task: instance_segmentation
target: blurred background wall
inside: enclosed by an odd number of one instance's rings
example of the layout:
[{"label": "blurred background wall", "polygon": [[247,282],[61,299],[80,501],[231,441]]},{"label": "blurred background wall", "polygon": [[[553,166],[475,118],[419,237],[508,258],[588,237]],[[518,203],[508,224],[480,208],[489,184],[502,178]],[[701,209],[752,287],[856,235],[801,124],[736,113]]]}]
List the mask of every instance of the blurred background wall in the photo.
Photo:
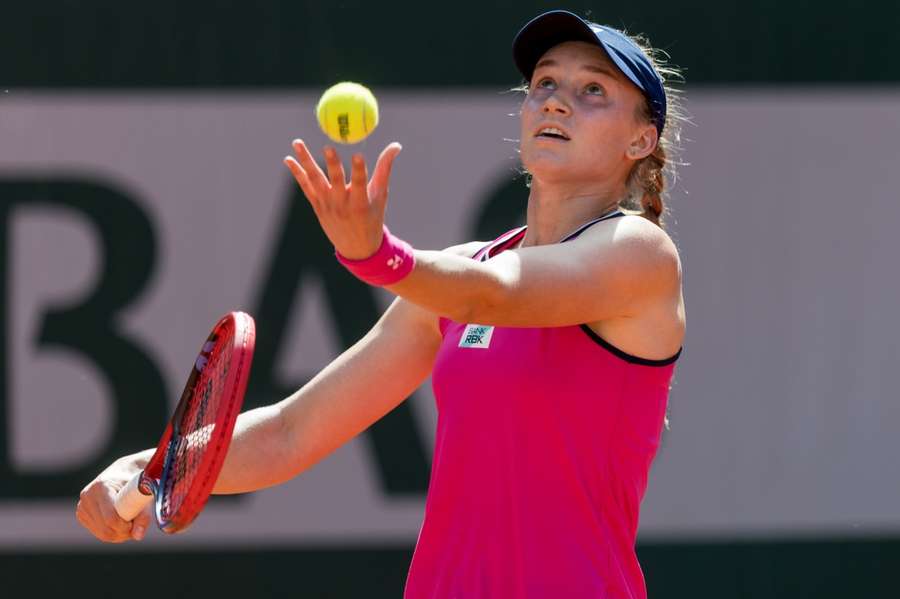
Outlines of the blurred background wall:
[{"label": "blurred background wall", "polygon": [[523,220],[527,191],[516,171],[518,80],[508,49],[518,27],[544,9],[563,7],[647,37],[686,73],[685,104],[694,124],[686,127],[669,228],[683,255],[689,331],[671,398],[670,420],[643,507],[639,549],[651,597],[897,597],[900,560],[900,476],[894,439],[900,413],[895,381],[900,345],[896,170],[900,165],[900,64],[894,57],[900,13],[896,3],[704,2],[568,3],[258,2],[178,3],[164,0],[150,5],[65,2],[5,5],[0,23],[0,549],[0,567],[11,596],[40,596],[86,590],[103,597],[124,588],[150,596],[133,578],[145,570],[171,575],[175,595],[399,597],[422,515],[435,417],[429,384],[372,429],[293,482],[251,496],[214,499],[189,533],[172,539],[156,533],[139,545],[105,546],[78,527],[73,515],[79,489],[114,458],[154,444],[201,340],[220,313],[241,308],[256,316],[259,339],[247,407],[276,401],[302,384],[370,327],[391,298],[358,283],[337,266],[309,208],[280,162],[296,136],[322,146],[312,109],[321,90],[340,79],[369,84],[380,100],[383,122],[362,148],[371,162],[392,139],[405,144],[393,177],[388,223],[417,247],[434,249],[473,239],[489,239]]}]

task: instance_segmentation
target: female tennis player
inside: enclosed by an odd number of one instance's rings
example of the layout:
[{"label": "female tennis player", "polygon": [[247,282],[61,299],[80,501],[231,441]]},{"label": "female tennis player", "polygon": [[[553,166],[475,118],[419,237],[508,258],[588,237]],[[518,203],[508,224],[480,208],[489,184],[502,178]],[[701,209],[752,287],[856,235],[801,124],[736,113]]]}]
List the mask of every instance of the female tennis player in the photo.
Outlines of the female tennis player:
[{"label": "female tennis player", "polygon": [[[677,248],[661,227],[667,148],[678,124],[659,69],[633,39],[563,11],[551,11],[527,23],[512,43],[515,63],[529,84],[521,108],[521,160],[531,179],[526,224],[488,243],[470,242],[441,251],[416,250],[383,227],[389,177],[401,145],[391,143],[379,157],[370,180],[361,154],[352,156],[349,184],[337,152],[326,147],[324,173],[299,139],[285,162],[310,202],[339,259],[354,274],[399,296],[369,333],[290,398],[241,415],[215,493],[246,492],[284,482],[305,470],[405,400],[431,373],[439,413],[432,471],[424,517],[405,589],[406,598],[589,597],[646,597],[645,584],[634,550],[640,504],[664,423],[669,386],[686,327]],[[77,512],[79,520],[100,539],[113,542],[142,537],[147,517],[128,523],[115,516],[111,497],[146,462],[148,451],[120,459],[84,489]]]}]

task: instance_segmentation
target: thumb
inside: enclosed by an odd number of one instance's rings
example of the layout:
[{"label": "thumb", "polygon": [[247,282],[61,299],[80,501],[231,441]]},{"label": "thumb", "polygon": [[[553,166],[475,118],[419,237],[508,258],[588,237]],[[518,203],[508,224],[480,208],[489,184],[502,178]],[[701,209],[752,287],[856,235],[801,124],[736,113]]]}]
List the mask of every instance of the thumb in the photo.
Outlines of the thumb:
[{"label": "thumb", "polygon": [[403,147],[397,142],[393,142],[386,147],[381,153],[377,161],[368,189],[369,198],[383,205],[386,203],[389,184],[389,180],[393,163]]},{"label": "thumb", "polygon": [[152,517],[154,506],[152,501],[132,522],[131,535],[132,539],[139,541],[143,539],[150,524]]}]

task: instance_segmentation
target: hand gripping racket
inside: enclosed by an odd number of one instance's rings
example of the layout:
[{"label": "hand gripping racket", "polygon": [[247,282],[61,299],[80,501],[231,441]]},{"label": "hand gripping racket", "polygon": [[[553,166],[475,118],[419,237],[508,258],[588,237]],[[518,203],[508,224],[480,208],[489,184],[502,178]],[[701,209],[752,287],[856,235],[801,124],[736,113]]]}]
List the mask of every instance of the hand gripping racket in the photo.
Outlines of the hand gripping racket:
[{"label": "hand gripping racket", "polygon": [[119,492],[115,501],[115,509],[124,520],[131,521],[155,498],[155,516],[160,529],[169,534],[184,530],[198,515],[206,503],[223,464],[242,403],[248,380],[255,340],[255,328],[253,318],[242,312],[231,312],[223,317],[214,327],[195,362],[180,400],[155,452],[143,471],[137,474]]}]

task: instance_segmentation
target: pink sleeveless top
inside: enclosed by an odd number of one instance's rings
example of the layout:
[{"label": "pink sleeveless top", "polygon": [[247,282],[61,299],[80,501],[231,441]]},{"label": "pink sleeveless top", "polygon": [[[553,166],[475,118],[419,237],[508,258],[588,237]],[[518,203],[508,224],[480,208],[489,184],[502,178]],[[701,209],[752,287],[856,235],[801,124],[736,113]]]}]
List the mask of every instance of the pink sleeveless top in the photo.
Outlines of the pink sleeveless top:
[{"label": "pink sleeveless top", "polygon": [[[659,445],[671,377],[678,354],[667,360],[648,360],[630,356],[607,343],[586,326],[535,328],[491,327],[440,319],[443,339],[432,374],[438,414],[434,458],[423,523],[409,572],[404,596],[408,599],[591,598],[646,598],[644,580],[634,549],[640,503],[646,487],[649,468]],[[484,260],[518,243],[525,233],[524,226],[501,236],[473,257]],[[562,241],[569,241],[595,222],[623,215],[618,211],[585,225]]]}]

